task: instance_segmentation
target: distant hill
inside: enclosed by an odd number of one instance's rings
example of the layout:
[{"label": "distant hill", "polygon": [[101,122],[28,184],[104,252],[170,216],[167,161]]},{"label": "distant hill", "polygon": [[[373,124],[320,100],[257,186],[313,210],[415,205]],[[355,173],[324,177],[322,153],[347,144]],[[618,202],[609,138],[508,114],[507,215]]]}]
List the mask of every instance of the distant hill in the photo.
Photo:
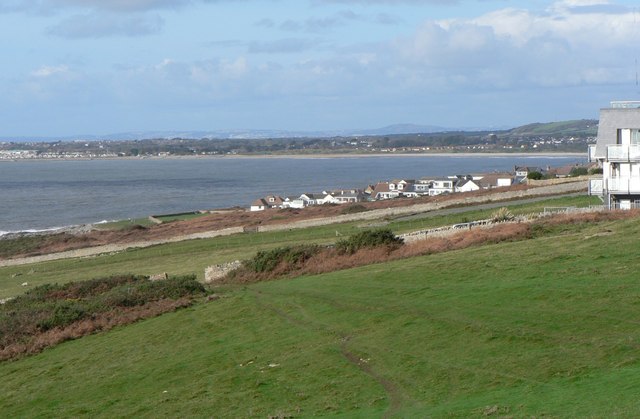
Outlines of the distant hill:
[{"label": "distant hill", "polygon": [[572,135],[581,136],[597,135],[598,120],[590,119],[584,119],[582,120],[575,120],[544,123],[534,123],[514,128],[508,131],[508,134],[526,136],[542,136],[546,135],[561,136],[568,136]]},{"label": "distant hill", "polygon": [[449,128],[440,126],[411,124],[407,123],[391,125],[379,128],[317,131],[259,130],[255,129],[237,130],[183,131],[145,131],[125,132],[102,135],[84,135],[49,137],[0,137],[0,141],[27,142],[33,141],[40,142],[67,141],[96,141],[100,140],[117,141],[152,139],[172,139],[176,138],[191,139],[219,139],[223,140],[240,139],[318,138],[418,134],[431,134],[449,132],[458,132],[475,133],[491,131],[517,136],[588,136],[596,134],[598,121],[590,119],[530,124],[510,129],[490,127],[456,128]]}]

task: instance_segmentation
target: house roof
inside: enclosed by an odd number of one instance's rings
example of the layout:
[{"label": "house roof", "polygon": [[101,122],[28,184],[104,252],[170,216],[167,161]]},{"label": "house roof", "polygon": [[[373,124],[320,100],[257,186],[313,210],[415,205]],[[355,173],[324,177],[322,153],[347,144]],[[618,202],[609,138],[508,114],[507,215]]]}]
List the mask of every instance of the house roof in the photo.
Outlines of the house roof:
[{"label": "house roof", "polygon": [[510,173],[490,173],[492,174],[483,175],[483,177],[478,181],[481,186],[486,187],[493,187],[497,186],[499,179],[508,179],[513,180],[514,175]]},{"label": "house roof", "polygon": [[[282,204],[284,201],[282,197],[274,195],[269,195],[263,198],[266,202],[267,202],[271,204]],[[273,198],[273,202],[272,203],[271,198]]]},{"label": "house roof", "polygon": [[477,183],[470,179],[461,179],[456,183],[456,187],[460,188],[468,184],[468,183],[472,183],[477,186],[479,186]]},{"label": "house roof", "polygon": [[251,206],[269,206],[267,202],[262,198],[258,199],[256,199],[256,200],[252,202]]},{"label": "house roof", "polygon": [[379,194],[383,193],[387,193],[391,192],[390,188],[389,187],[389,183],[385,182],[380,182],[375,185],[374,189],[371,194],[374,198],[378,196]]},{"label": "house roof", "polygon": [[326,195],[327,194],[315,193],[305,193],[301,195],[301,199],[304,195],[305,196],[310,199],[315,200],[323,199]]}]

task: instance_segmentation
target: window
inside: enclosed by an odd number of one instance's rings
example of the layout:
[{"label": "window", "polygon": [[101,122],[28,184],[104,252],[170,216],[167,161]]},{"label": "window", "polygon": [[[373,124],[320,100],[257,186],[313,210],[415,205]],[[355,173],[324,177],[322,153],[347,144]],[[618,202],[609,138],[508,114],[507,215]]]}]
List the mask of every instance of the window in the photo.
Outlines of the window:
[{"label": "window", "polygon": [[630,132],[630,143],[633,144],[640,144],[640,129],[631,129]]}]

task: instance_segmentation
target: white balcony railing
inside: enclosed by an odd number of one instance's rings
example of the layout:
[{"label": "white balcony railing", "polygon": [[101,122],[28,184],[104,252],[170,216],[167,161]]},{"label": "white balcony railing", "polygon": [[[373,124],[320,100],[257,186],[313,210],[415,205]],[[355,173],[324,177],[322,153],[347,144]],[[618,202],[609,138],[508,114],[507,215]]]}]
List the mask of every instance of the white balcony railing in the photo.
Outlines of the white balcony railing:
[{"label": "white balcony railing", "polygon": [[607,184],[608,193],[640,194],[640,178],[626,177],[616,177],[608,179]]},{"label": "white balcony railing", "polygon": [[610,161],[625,161],[623,162],[632,161],[640,161],[640,145],[633,144],[635,145],[611,145],[607,147],[607,160]]},{"label": "white balcony railing", "polygon": [[604,184],[604,180],[602,179],[590,179],[589,182],[589,187],[588,192],[589,195],[598,196],[602,196],[603,194]]}]

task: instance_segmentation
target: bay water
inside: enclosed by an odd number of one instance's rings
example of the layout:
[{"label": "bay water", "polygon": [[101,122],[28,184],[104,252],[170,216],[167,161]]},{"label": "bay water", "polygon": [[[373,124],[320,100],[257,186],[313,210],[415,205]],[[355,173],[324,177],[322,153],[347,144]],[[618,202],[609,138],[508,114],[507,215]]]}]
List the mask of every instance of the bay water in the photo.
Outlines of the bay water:
[{"label": "bay water", "polygon": [[557,167],[575,163],[584,163],[585,159],[575,155],[459,155],[429,155],[425,156],[339,157],[334,158],[274,157],[260,158],[246,157],[86,160],[72,160],[58,161],[45,160],[0,162],[0,233],[46,229],[74,225],[143,217],[154,214],[163,214],[238,206],[248,208],[252,201],[268,194],[291,196],[331,189],[350,188],[365,188],[368,184],[395,179],[415,179],[460,174],[474,174],[513,170],[515,165],[524,166]]}]

